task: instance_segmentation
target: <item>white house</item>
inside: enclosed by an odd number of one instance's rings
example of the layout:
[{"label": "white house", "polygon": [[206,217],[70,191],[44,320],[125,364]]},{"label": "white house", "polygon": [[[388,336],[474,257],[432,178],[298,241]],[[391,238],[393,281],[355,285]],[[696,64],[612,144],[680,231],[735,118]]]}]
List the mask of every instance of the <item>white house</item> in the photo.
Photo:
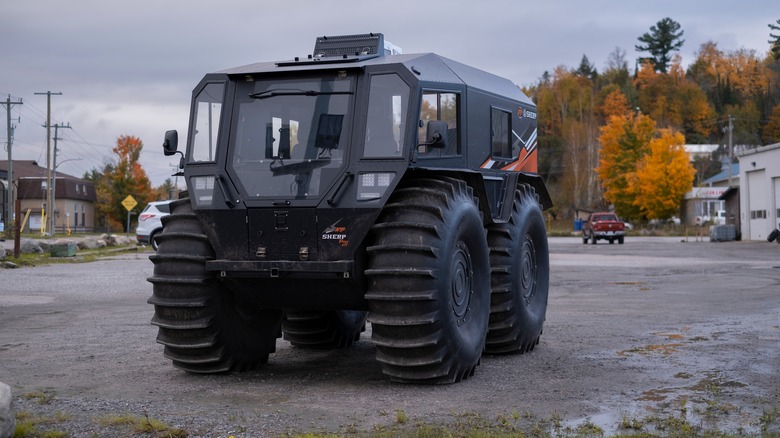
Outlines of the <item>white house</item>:
[{"label": "white house", "polygon": [[780,143],[774,144],[744,151],[739,154],[740,166],[740,204],[741,234],[743,240],[765,240],[774,229],[780,226]]}]

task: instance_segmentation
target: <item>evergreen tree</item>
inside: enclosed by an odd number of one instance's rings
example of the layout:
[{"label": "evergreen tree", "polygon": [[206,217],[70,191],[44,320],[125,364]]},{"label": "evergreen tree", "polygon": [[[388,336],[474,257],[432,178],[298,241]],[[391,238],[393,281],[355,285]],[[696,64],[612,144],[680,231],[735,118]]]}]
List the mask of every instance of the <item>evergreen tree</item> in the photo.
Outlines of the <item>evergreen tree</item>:
[{"label": "evergreen tree", "polygon": [[595,68],[594,64],[590,63],[590,62],[587,56],[583,54],[580,65],[574,72],[574,74],[583,77],[593,80],[597,79],[598,73]]},{"label": "evergreen tree", "polygon": [[[773,57],[775,61],[780,61],[780,34],[777,35],[770,33],[770,38],[769,42],[771,46],[771,52]],[[769,24],[770,29],[776,31],[780,31],[780,19],[776,21],[778,25],[773,24]]]},{"label": "evergreen tree", "polygon": [[666,73],[672,59],[671,52],[679,50],[685,41],[681,39],[683,32],[679,23],[667,17],[661,20],[655,25],[650,27],[650,32],[644,34],[637,39],[643,44],[634,46],[637,52],[649,52],[651,56],[650,59],[653,63],[656,71]]}]

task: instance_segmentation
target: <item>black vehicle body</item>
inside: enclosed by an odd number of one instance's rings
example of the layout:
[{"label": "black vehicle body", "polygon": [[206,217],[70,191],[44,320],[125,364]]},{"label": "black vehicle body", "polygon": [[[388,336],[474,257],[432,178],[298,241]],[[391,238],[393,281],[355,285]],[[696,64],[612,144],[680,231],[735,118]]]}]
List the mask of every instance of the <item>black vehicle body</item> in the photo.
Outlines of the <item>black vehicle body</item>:
[{"label": "black vehicle body", "polygon": [[[510,222],[518,189],[529,188],[543,209],[552,205],[542,179],[536,173],[536,108],[533,102],[508,80],[431,53],[383,56],[381,33],[356,36],[319,38],[313,55],[303,59],[253,64],[206,75],[194,90],[189,134],[181,163],[193,212],[213,250],[204,263],[205,273],[255,309],[338,310],[369,310],[366,296],[372,239],[371,234],[392,195],[412,181],[455,181],[466,185],[478,208],[485,228]],[[164,147],[169,156],[177,150],[177,133],[168,131]],[[166,264],[164,251],[154,263]],[[161,235],[160,246],[165,248],[166,237]]]}]

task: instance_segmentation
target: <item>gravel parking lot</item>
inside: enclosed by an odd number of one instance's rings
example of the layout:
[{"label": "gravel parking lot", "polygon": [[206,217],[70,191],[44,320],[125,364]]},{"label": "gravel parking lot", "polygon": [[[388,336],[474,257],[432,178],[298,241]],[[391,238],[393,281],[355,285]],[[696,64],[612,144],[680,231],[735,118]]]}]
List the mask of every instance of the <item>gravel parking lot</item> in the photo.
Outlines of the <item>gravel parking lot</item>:
[{"label": "gravel parking lot", "polygon": [[575,427],[587,420],[611,434],[623,420],[658,415],[681,417],[700,427],[754,434],[764,430],[780,432],[780,245],[763,242],[683,242],[681,238],[626,238],[625,245],[583,245],[580,238],[551,238],[551,287],[547,320],[540,345],[529,355],[485,356],[472,379],[444,387],[394,384],[381,374],[370,339],[370,328],[351,349],[332,351],[312,351],[295,348],[281,339],[268,364],[255,372],[208,376],[189,375],[172,367],[155,340],[157,329],[149,324],[154,309],[145,302],[152,292],[146,279],[153,272],[148,252],[128,253],[90,263],[0,270],[0,380],[12,387],[17,411],[26,417],[49,419],[37,428],[63,431],[75,436],[110,436],[134,432],[109,420],[127,415],[158,420],[195,436],[265,436],[299,432],[347,432],[419,422],[447,425],[475,418],[492,423],[514,422],[519,429],[541,423]]}]

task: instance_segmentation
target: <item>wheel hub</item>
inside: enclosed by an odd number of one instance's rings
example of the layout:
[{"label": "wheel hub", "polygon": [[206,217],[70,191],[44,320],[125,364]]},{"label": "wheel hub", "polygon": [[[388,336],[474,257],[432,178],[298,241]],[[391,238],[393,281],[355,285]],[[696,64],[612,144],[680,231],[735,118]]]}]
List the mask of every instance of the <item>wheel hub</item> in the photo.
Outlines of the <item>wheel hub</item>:
[{"label": "wheel hub", "polygon": [[457,319],[457,324],[460,325],[465,322],[469,308],[472,289],[472,269],[470,255],[466,246],[463,242],[458,242],[452,258],[452,267],[451,286],[452,304],[453,312]]},{"label": "wheel hub", "polygon": [[537,274],[537,263],[535,250],[533,242],[530,238],[526,238],[523,243],[520,264],[520,290],[523,297],[526,302],[530,302],[530,301],[534,294]]}]

